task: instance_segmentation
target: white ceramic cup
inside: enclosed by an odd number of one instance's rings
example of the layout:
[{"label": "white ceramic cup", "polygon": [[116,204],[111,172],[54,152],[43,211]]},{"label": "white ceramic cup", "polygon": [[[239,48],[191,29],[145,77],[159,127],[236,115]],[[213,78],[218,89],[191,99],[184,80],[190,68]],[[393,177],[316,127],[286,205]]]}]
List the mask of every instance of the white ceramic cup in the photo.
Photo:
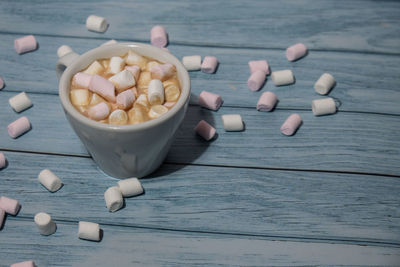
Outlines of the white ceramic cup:
[{"label": "white ceramic cup", "polygon": [[[186,113],[190,95],[190,81],[188,73],[179,60],[171,54],[154,46],[138,43],[119,43],[111,45],[102,46],[89,51],[80,56],[75,53],[68,54],[59,59],[56,66],[57,74],[60,78],[59,85],[59,96],[68,121],[98,166],[107,174],[115,178],[143,177],[151,173],[160,166],[167,154]],[[178,79],[181,86],[181,95],[176,104],[166,113],[156,119],[133,125],[113,125],[101,123],[90,119],[78,112],[71,103],[69,95],[71,80],[74,74],[84,69],[96,59],[106,58],[125,55],[130,49],[143,56],[155,59],[161,62],[170,63],[176,67]]]}]

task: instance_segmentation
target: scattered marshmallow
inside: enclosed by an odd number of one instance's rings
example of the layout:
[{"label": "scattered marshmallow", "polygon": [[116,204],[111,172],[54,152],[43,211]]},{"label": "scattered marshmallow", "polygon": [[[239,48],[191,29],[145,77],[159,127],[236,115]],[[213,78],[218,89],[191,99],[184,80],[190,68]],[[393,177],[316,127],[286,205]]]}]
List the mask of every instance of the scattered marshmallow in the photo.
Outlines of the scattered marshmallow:
[{"label": "scattered marshmallow", "polygon": [[28,35],[14,40],[14,47],[17,53],[20,54],[32,51],[36,49],[37,47],[37,42],[34,36],[32,35]]},{"label": "scattered marshmallow", "polygon": [[280,130],[284,135],[290,136],[294,134],[302,123],[302,120],[299,114],[291,114],[286,120],[281,127]]},{"label": "scattered marshmallow", "polygon": [[223,102],[221,96],[207,91],[202,91],[199,96],[198,101],[199,105],[201,106],[215,111],[219,109]]},{"label": "scattered marshmallow", "polygon": [[73,82],[80,87],[84,88],[88,88],[91,80],[92,76],[93,75],[81,72],[77,72],[73,77]]},{"label": "scattered marshmallow", "polygon": [[212,56],[205,56],[203,60],[203,62],[201,66],[201,70],[202,72],[212,74],[210,73],[215,73],[216,69],[218,65],[218,60],[216,57]]},{"label": "scattered marshmallow", "polygon": [[120,72],[109,78],[109,82],[110,80],[114,85],[118,93],[119,93],[129,88],[133,87],[136,83],[135,79],[131,72],[127,70],[124,70]]},{"label": "scattered marshmallow", "polygon": [[120,209],[123,205],[123,196],[118,186],[114,186],[107,189],[104,194],[104,198],[106,203],[106,206],[109,211],[114,212]]},{"label": "scattered marshmallow", "polygon": [[118,108],[125,110],[131,108],[135,100],[135,96],[132,90],[126,90],[126,91],[119,93],[116,98],[116,101]]},{"label": "scattered marshmallow", "polygon": [[93,106],[88,109],[88,117],[94,120],[99,121],[107,118],[110,113],[110,109],[108,105],[104,102],[101,102]]},{"label": "scattered marshmallow", "polygon": [[265,74],[266,75],[270,74],[270,68],[268,62],[265,60],[258,60],[254,61],[249,61],[248,63],[251,75],[257,71],[263,71]]},{"label": "scattered marshmallow", "polygon": [[48,190],[51,192],[55,192],[59,190],[62,186],[63,184],[61,180],[51,171],[48,169],[44,169],[39,173],[38,178],[39,182]]},{"label": "scattered marshmallow", "polygon": [[211,140],[215,135],[216,133],[216,129],[210,125],[210,124],[203,120],[201,120],[194,129],[198,135],[199,135],[207,141]]},{"label": "scattered marshmallow", "polygon": [[110,124],[119,125],[123,125],[127,124],[128,120],[128,115],[125,111],[120,109],[115,109],[110,115],[108,119],[108,121]]},{"label": "scattered marshmallow", "polygon": [[25,261],[23,262],[15,263],[9,266],[12,267],[36,267],[35,263],[32,261]]},{"label": "scattered marshmallow", "polygon": [[4,85],[4,81],[0,75],[0,90],[3,89]]},{"label": "scattered marshmallow", "polygon": [[277,102],[277,97],[274,93],[267,91],[269,92],[264,92],[260,97],[257,104],[257,109],[258,111],[267,112],[273,110]]},{"label": "scattered marshmallow", "polygon": [[301,43],[298,43],[287,48],[286,51],[286,56],[289,61],[294,61],[305,56],[307,52],[307,49],[305,45]]},{"label": "scattered marshmallow", "polygon": [[128,179],[119,180],[118,183],[119,190],[121,191],[123,197],[131,197],[135,196],[140,195],[144,192],[144,190],[138,178],[130,178]]},{"label": "scattered marshmallow", "polygon": [[6,159],[3,153],[1,151],[0,154],[0,169],[4,168],[6,165]]},{"label": "scattered marshmallow", "polygon": [[163,85],[161,81],[157,79],[152,79],[154,80],[151,80],[148,86],[148,98],[150,105],[162,105],[164,102],[164,97],[165,99],[164,93],[164,89]]},{"label": "scattered marshmallow", "polygon": [[125,59],[126,64],[131,65],[135,65],[139,66],[143,71],[146,67],[147,61],[147,59],[131,50],[128,53],[127,57]]},{"label": "scattered marshmallow", "polygon": [[328,97],[328,98],[319,99],[315,100],[312,101],[312,110],[315,116],[325,115],[337,113],[335,112],[337,111],[336,104],[333,98]]},{"label": "scattered marshmallow", "polygon": [[16,200],[4,196],[0,197],[0,209],[5,211],[5,212],[14,216],[18,213],[21,207],[21,206],[17,200]]},{"label": "scattered marshmallow", "polygon": [[148,114],[151,119],[154,119],[159,117],[164,114],[168,111],[168,108],[162,105],[156,105],[152,106]]},{"label": "scattered marshmallow", "polygon": [[222,115],[223,126],[226,132],[227,131],[243,131],[244,129],[244,125],[241,116],[238,114],[225,114],[227,115]]},{"label": "scattered marshmallow", "polygon": [[11,137],[15,139],[25,133],[31,129],[31,125],[27,117],[24,116],[16,120],[8,125],[8,132]]},{"label": "scattered marshmallow", "polygon": [[96,32],[104,32],[107,30],[108,24],[108,23],[105,18],[98,16],[94,15],[90,15],[87,19],[86,22],[86,26],[88,30]]},{"label": "scattered marshmallow", "polygon": [[79,222],[78,234],[78,238],[83,239],[94,241],[100,241],[100,228],[99,224],[90,222],[82,221]]},{"label": "scattered marshmallow", "polygon": [[159,64],[155,66],[151,67],[151,69],[150,70],[152,79],[157,79],[163,81],[167,80],[168,79],[174,75],[176,71],[175,67],[171,64],[167,63],[168,64]]},{"label": "scattered marshmallow", "polygon": [[334,78],[331,74],[327,73],[323,73],[314,85],[314,87],[315,91],[319,94],[324,95],[328,94],[331,89],[335,86],[336,82]]},{"label": "scattered marshmallow", "polygon": [[107,100],[111,102],[115,103],[116,99],[115,93],[115,89],[114,84],[110,81],[98,75],[94,75],[90,81],[89,86],[89,90],[93,92],[98,94]]},{"label": "scattered marshmallow", "polygon": [[84,106],[89,104],[90,98],[90,92],[86,89],[75,89],[70,91],[70,97],[72,104],[76,105],[77,106]]},{"label": "scattered marshmallow", "polygon": [[4,221],[5,215],[5,211],[1,209],[0,210],[0,228],[1,230]]},{"label": "scattered marshmallow", "polygon": [[60,58],[67,54],[74,51],[72,49],[70,46],[66,45],[63,45],[59,47],[57,51],[57,54],[59,58]]},{"label": "scattered marshmallow", "polygon": [[135,79],[136,82],[139,79],[140,73],[141,70],[139,66],[135,65],[131,66],[126,66],[125,69],[131,72]]},{"label": "scattered marshmallow", "polygon": [[92,75],[99,74],[103,72],[104,72],[104,68],[96,59],[84,72],[84,73]]},{"label": "scattered marshmallow", "polygon": [[18,113],[32,106],[33,105],[32,102],[25,92],[23,92],[19,94],[10,98],[9,101],[10,106]]},{"label": "scattered marshmallow", "polygon": [[125,62],[123,58],[116,56],[113,57],[112,56],[109,62],[109,67],[110,71],[112,74],[116,74],[122,71],[122,70],[125,66]]},{"label": "scattered marshmallow", "polygon": [[34,221],[40,233],[40,234],[48,236],[56,232],[56,225],[49,214],[42,212],[38,213],[37,213],[34,218]]},{"label": "scattered marshmallow", "polygon": [[182,58],[182,62],[185,67],[188,71],[197,71],[201,69],[201,56],[199,55],[195,55],[191,56],[186,56]]},{"label": "scattered marshmallow", "polygon": [[101,46],[110,45],[118,43],[116,40],[112,39],[113,40],[110,40],[102,44],[101,45]]},{"label": "scattered marshmallow", "polygon": [[248,88],[252,91],[258,91],[263,85],[266,79],[265,72],[263,71],[258,70],[251,74],[251,75],[248,80],[247,85],[248,83]]},{"label": "scattered marshmallow", "polygon": [[272,81],[274,82],[275,86],[279,86],[293,84],[295,81],[295,79],[292,71],[290,70],[280,70],[282,71],[278,71],[272,72],[271,77]]},{"label": "scattered marshmallow", "polygon": [[168,43],[168,37],[164,27],[159,25],[155,25],[151,30],[151,44],[158,47],[165,47]]}]

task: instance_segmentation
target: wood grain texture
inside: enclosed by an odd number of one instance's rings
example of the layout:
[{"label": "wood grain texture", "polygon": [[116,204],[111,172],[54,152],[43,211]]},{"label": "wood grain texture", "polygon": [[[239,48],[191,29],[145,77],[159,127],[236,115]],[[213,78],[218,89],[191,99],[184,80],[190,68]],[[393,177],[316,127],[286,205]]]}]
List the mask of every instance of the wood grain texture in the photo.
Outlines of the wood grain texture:
[{"label": "wood grain texture", "polygon": [[[113,214],[105,208],[104,193],[108,187],[116,185],[117,180],[105,175],[99,170],[91,159],[75,157],[55,156],[25,153],[5,152],[9,165],[1,171],[1,181],[0,194],[20,200],[22,208],[17,217],[32,219],[37,212],[48,212],[57,220],[75,221],[82,220],[95,221],[99,223],[147,228],[208,233],[220,233],[268,238],[274,240],[350,244],[400,247],[400,197],[398,193],[400,189],[400,179],[363,175],[305,172],[275,171],[218,167],[164,165],[147,179],[141,179],[146,194],[137,197],[125,199],[125,207]],[[37,177],[40,171],[46,167],[51,170],[63,181],[64,185],[57,193],[50,193],[38,182]]]},{"label": "wood grain texture", "polygon": [[[220,64],[216,74],[207,74],[200,72],[191,72],[192,95],[191,104],[197,104],[197,97],[201,91],[205,90],[221,94],[225,106],[244,107],[255,107],[259,97],[264,91],[272,91],[279,97],[278,109],[303,109],[311,110],[311,101],[322,97],[315,92],[313,87],[315,82],[323,72],[332,73],[338,83],[329,95],[340,100],[342,104],[339,109],[343,111],[384,113],[400,115],[400,107],[398,103],[400,99],[400,77],[397,72],[400,64],[400,56],[314,51],[310,52],[308,56],[296,62],[288,62],[284,55],[284,50],[247,49],[241,48],[234,49],[173,45],[168,48],[178,58],[188,55],[199,54],[203,56],[214,55],[218,57]],[[19,55],[15,52],[12,45],[15,35],[1,34],[0,44],[3,48],[0,52],[0,60],[5,63],[0,65],[0,72],[6,83],[5,91],[21,91],[50,94],[58,94],[58,83],[55,73],[55,65],[58,59],[56,53],[57,48],[63,44],[67,44],[79,53],[83,53],[101,44],[106,40],[59,38],[36,36],[41,48],[35,52]],[[292,69],[296,78],[296,84],[277,88],[269,77],[261,91],[251,92],[246,85],[249,75],[248,60],[267,59],[272,70]]]},{"label": "wood grain texture", "polygon": [[[34,2],[5,0],[0,2],[0,32],[25,33],[100,38],[104,37],[109,38],[140,41],[148,41],[151,27],[157,24],[165,25],[171,44],[193,44],[203,46],[285,48],[298,42],[303,42],[311,49],[395,53],[400,53],[400,43],[398,38],[400,27],[400,20],[395,11],[399,9],[400,5],[397,1],[318,1],[312,0],[294,1],[290,0],[282,1],[209,1],[183,0],[165,3],[161,0],[152,1],[151,5],[146,1],[71,1],[66,8],[59,8],[65,4],[59,1]],[[111,25],[105,34],[90,32],[85,27],[86,19],[91,13],[105,17]]]}]

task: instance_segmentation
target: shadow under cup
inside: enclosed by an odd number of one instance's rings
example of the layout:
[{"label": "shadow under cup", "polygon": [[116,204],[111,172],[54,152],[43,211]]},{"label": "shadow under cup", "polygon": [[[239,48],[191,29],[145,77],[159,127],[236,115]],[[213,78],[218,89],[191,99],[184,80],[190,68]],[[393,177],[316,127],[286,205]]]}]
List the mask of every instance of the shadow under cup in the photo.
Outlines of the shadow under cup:
[{"label": "shadow under cup", "polygon": [[[188,73],[179,60],[169,53],[151,45],[136,43],[119,43],[93,49],[67,64],[61,57],[57,65],[57,71],[61,72],[66,66],[59,83],[59,95],[66,117],[74,130],[98,166],[107,174],[115,178],[144,177],[157,169],[165,159],[179,127],[183,121],[188,106],[190,95],[190,81]],[[122,56],[130,50],[142,55],[166,63],[171,63],[176,67],[178,79],[181,87],[181,95],[176,104],[166,113],[156,119],[133,125],[113,125],[101,123],[90,119],[79,113],[71,103],[69,97],[70,83],[74,74],[84,69],[95,60],[115,56]]]}]

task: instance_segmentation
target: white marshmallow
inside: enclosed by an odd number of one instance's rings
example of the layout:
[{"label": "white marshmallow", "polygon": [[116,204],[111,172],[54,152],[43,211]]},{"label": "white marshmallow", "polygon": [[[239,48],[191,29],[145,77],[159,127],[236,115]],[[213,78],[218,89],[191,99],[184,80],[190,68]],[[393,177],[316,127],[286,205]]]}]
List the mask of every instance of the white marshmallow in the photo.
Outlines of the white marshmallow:
[{"label": "white marshmallow", "polygon": [[33,105],[32,102],[26,94],[27,93],[23,92],[11,98],[10,97],[9,102],[10,106],[17,112],[20,112],[32,106]]},{"label": "white marshmallow", "polygon": [[164,114],[168,111],[168,108],[162,105],[156,105],[152,106],[148,114],[151,119],[154,119],[159,117]]},{"label": "white marshmallow", "polygon": [[86,22],[86,26],[88,30],[98,32],[104,32],[107,30],[108,24],[108,23],[105,18],[94,15],[90,15],[87,19]]},{"label": "white marshmallow", "polygon": [[50,215],[46,213],[40,212],[41,213],[37,213],[34,218],[35,223],[41,235],[47,235],[45,236],[55,233],[56,229],[56,225],[53,221]]},{"label": "white marshmallow", "polygon": [[71,52],[73,52],[72,48],[67,45],[63,45],[59,47],[57,51],[57,54],[59,58],[60,58],[67,54]]},{"label": "white marshmallow", "polygon": [[335,112],[337,111],[336,104],[333,98],[328,97],[328,98],[319,99],[315,100],[312,101],[312,110],[315,116],[325,115],[337,113]]},{"label": "white marshmallow", "polygon": [[84,106],[89,104],[90,96],[90,92],[86,89],[75,89],[70,91],[70,96],[72,104],[79,106]]},{"label": "white marshmallow", "polygon": [[120,72],[109,78],[109,82],[110,80],[114,85],[118,93],[124,91],[124,90],[134,86],[136,83],[135,79],[131,72],[127,70],[124,70]]},{"label": "white marshmallow", "polygon": [[276,86],[288,85],[294,83],[295,81],[293,73],[291,70],[282,70],[280,71],[276,71],[271,73],[271,78],[275,85]]},{"label": "white marshmallow", "polygon": [[125,60],[128,65],[135,65],[139,66],[143,71],[146,67],[147,63],[147,59],[131,50],[128,53],[128,55]]},{"label": "white marshmallow", "polygon": [[229,114],[225,115],[222,115],[223,126],[226,132],[227,131],[240,131],[244,130],[244,125],[241,116],[238,114]]},{"label": "white marshmallow", "polygon": [[327,73],[323,73],[314,85],[314,87],[315,91],[319,94],[324,95],[328,94],[330,90],[334,87],[336,82],[334,78],[331,74]]},{"label": "white marshmallow", "polygon": [[90,222],[82,221],[80,221],[79,224],[78,233],[78,237],[81,239],[83,239],[95,241],[100,241],[100,228],[99,224]]},{"label": "white marshmallow", "polygon": [[197,55],[192,55],[194,56],[186,56],[182,58],[182,62],[185,67],[188,71],[196,71],[201,69],[201,56]]},{"label": "white marshmallow", "polygon": [[120,109],[116,109],[110,114],[108,119],[110,124],[119,125],[123,125],[127,124],[128,120],[128,116],[126,112],[125,111]]},{"label": "white marshmallow", "polygon": [[139,66],[134,65],[132,66],[126,66],[125,69],[131,72],[135,79],[136,82],[139,78],[140,74],[141,71]]},{"label": "white marshmallow", "polygon": [[146,110],[149,110],[150,108],[150,104],[146,95],[144,94],[140,94],[134,104],[134,107],[137,108],[142,108]]},{"label": "white marshmallow", "polygon": [[152,79],[154,80],[151,80],[148,86],[148,98],[150,105],[162,105],[164,102],[164,89],[163,85],[161,81],[156,79]]},{"label": "white marshmallow", "polygon": [[117,41],[113,39],[111,40],[110,40],[100,45],[102,46],[116,44],[117,42]]},{"label": "white marshmallow", "polygon": [[109,69],[112,74],[116,74],[120,72],[121,72],[125,65],[125,63],[124,59],[120,57],[114,56],[115,57],[111,57],[109,65]]},{"label": "white marshmallow", "polygon": [[39,173],[38,178],[39,182],[47,189],[51,192],[55,192],[59,190],[62,186],[63,184],[61,180],[51,171],[48,169],[44,169]]},{"label": "white marshmallow", "polygon": [[114,212],[120,209],[123,205],[123,197],[119,187],[115,186],[114,186],[107,189],[104,194],[104,198],[106,203],[107,209],[112,212]]},{"label": "white marshmallow", "polygon": [[97,60],[93,62],[84,72],[84,73],[93,75],[101,73],[104,71],[104,68]]},{"label": "white marshmallow", "polygon": [[135,178],[128,178],[130,179],[126,179],[118,181],[118,185],[123,197],[130,197],[139,195],[143,193],[144,191],[139,179]]}]

